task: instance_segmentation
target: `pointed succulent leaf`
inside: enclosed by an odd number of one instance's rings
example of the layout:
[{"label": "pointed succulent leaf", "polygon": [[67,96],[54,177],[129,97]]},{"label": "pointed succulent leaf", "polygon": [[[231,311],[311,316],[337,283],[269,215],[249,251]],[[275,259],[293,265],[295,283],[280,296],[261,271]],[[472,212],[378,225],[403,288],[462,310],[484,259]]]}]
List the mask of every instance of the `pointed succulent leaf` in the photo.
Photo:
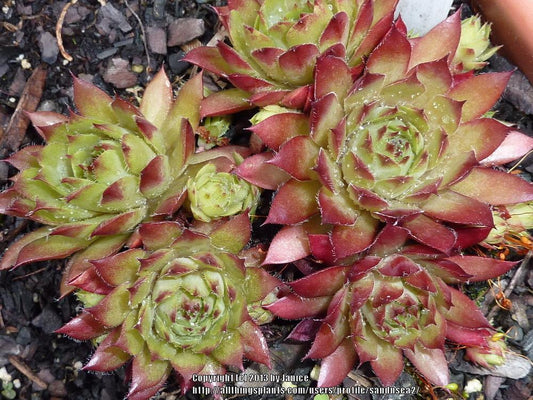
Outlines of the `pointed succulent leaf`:
[{"label": "pointed succulent leaf", "polygon": [[489,73],[477,75],[473,75],[469,78],[460,82],[452,88],[450,95],[452,99],[466,102],[463,106],[462,117],[463,121],[470,121],[481,116],[493,106],[501,95],[507,84],[512,72],[502,72],[500,73]]},{"label": "pointed succulent leaf", "polygon": [[165,120],[172,104],[173,98],[172,88],[163,68],[158,72],[155,76],[145,90],[141,103],[140,108],[141,113],[158,128],[160,128]]},{"label": "pointed succulent leaf", "polygon": [[139,259],[146,253],[140,249],[130,249],[110,257],[98,260],[92,261],[99,276],[109,284],[116,287],[117,286],[124,282],[132,282],[135,280],[140,264]]},{"label": "pointed succulent leaf", "polygon": [[105,333],[108,330],[101,324],[90,314],[86,312],[83,312],[55,332],[57,333],[67,335],[77,340],[88,340],[92,338],[97,337]]},{"label": "pointed succulent leaf", "polygon": [[187,119],[193,127],[197,127],[199,125],[200,115],[200,105],[203,98],[202,74],[197,74],[183,85],[180,89],[176,98],[169,111],[166,119],[161,129],[164,135],[169,139],[171,138],[172,134],[171,132],[175,129],[175,125],[183,118]]},{"label": "pointed succulent leaf", "polygon": [[105,221],[98,225],[92,233],[92,236],[107,235],[112,235],[119,234],[132,229],[138,225],[142,221],[146,214],[146,210],[143,208],[139,208],[132,211],[117,215]]},{"label": "pointed succulent leaf", "polygon": [[49,235],[51,230],[51,229],[46,227],[42,227],[42,228],[24,235],[8,248],[3,255],[0,265],[0,270],[8,269],[17,266],[17,260],[21,251],[29,244]]},{"label": "pointed succulent leaf", "polygon": [[132,366],[132,381],[128,395],[128,399],[139,400],[150,398],[156,394],[162,387],[170,372],[170,366],[168,362],[160,360],[151,360],[147,351],[143,351],[139,356],[135,357]]},{"label": "pointed succulent leaf", "polygon": [[[496,205],[514,204],[533,200],[533,185],[517,176],[503,172],[488,168],[474,168],[468,176],[454,185],[453,190],[463,195],[474,198],[489,204]],[[501,190],[494,190],[494,188],[506,188]]]},{"label": "pointed succulent leaf", "polygon": [[379,222],[368,214],[366,213],[359,215],[353,226],[336,226],[333,230],[331,238],[336,256],[341,259],[363,251],[370,247],[374,241]]},{"label": "pointed succulent leaf", "polygon": [[104,339],[93,354],[91,358],[83,368],[85,370],[103,372],[107,372],[115,370],[125,364],[131,357],[130,355],[124,352],[119,348],[113,345],[118,331],[114,330]]},{"label": "pointed succulent leaf", "polygon": [[249,100],[246,92],[237,88],[233,88],[213,93],[204,99],[201,104],[201,117],[207,117],[217,115],[225,115],[249,109],[253,107]]},{"label": "pointed succulent leaf", "polygon": [[268,345],[258,326],[248,320],[240,326],[238,330],[242,338],[244,355],[249,359],[253,361],[258,362],[270,367],[270,361]]},{"label": "pointed succulent leaf", "polygon": [[173,221],[162,221],[158,222],[150,222],[140,225],[139,230],[144,246],[151,251],[169,246],[176,239],[180,236],[183,230],[182,226],[178,223]]},{"label": "pointed succulent leaf", "polygon": [[[293,224],[304,221],[318,212],[318,207],[316,201],[316,195],[319,188],[318,184],[314,181],[309,181],[300,182],[293,180],[283,185],[277,192],[272,204],[266,223],[289,224]],[[294,208],[294,204],[299,204],[298,210]]]},{"label": "pointed succulent leaf", "polygon": [[304,114],[291,112],[287,112],[283,113],[275,114],[268,118],[253,126],[249,129],[260,137],[267,146],[277,151],[286,141],[296,136],[305,135],[309,132],[308,120]]},{"label": "pointed succulent leaf", "polygon": [[456,223],[469,224],[485,226],[493,226],[492,213],[488,205],[476,200],[462,195],[451,190],[447,190],[441,194],[433,195],[423,204],[424,213],[434,218],[448,221]]},{"label": "pointed succulent leaf", "polygon": [[353,368],[357,360],[357,355],[350,340],[351,339],[345,339],[337,348],[335,351],[323,359],[321,366],[318,382],[318,387],[329,387],[339,385]]},{"label": "pointed succulent leaf", "polygon": [[406,75],[411,55],[411,45],[404,35],[395,27],[392,27],[387,35],[377,48],[373,51],[368,60],[367,66],[369,73],[376,74],[383,74],[386,78],[386,82],[392,82],[400,79]]},{"label": "pointed succulent leaf", "polygon": [[269,162],[270,164],[275,165],[282,169],[295,178],[299,180],[308,180],[312,178],[313,174],[313,167],[315,166],[318,153],[318,149],[314,142],[307,136],[296,136],[284,144],[279,151]]},{"label": "pointed succulent leaf", "polygon": [[273,153],[260,153],[247,158],[236,168],[235,173],[242,178],[255,185],[265,189],[276,190],[280,185],[288,180],[289,175],[278,167],[269,162],[273,157]]},{"label": "pointed succulent leaf", "polygon": [[501,165],[512,161],[518,159],[533,150],[533,138],[517,131],[511,130],[495,151],[485,158],[481,160],[482,165]]},{"label": "pointed succulent leaf", "polygon": [[87,312],[91,314],[95,319],[107,328],[112,328],[120,325],[124,320],[129,310],[128,303],[129,298],[127,288],[124,284],[117,287],[99,303],[96,305],[87,309]]},{"label": "pointed succulent leaf", "polygon": [[414,38],[413,53],[410,62],[410,67],[430,61],[438,60],[447,57],[453,58],[460,40],[461,30],[461,16],[459,11],[440,23],[426,34],[419,38]]},{"label": "pointed succulent leaf", "polygon": [[436,385],[445,386],[449,383],[449,376],[448,363],[445,357],[444,352],[440,349],[431,349],[423,348],[417,344],[413,350],[409,349],[405,350],[405,355],[422,374],[431,382]]},{"label": "pointed succulent leaf", "polygon": [[70,283],[75,278],[93,266],[89,260],[97,260],[111,255],[119,251],[128,239],[129,235],[121,235],[116,235],[100,237],[93,241],[91,245],[87,248],[74,254],[69,260],[63,273],[60,291],[61,295],[64,296],[75,289]]},{"label": "pointed succulent leaf", "polygon": [[412,237],[424,244],[446,253],[452,249],[456,241],[456,236],[452,230],[424,215],[421,214],[402,222],[401,226],[407,229]]},{"label": "pointed succulent leaf", "polygon": [[468,298],[468,296],[453,288],[449,288],[451,296],[451,301],[453,305],[445,315],[447,320],[466,328],[487,328],[491,326],[481,311],[477,307],[473,301]]},{"label": "pointed succulent leaf", "polygon": [[453,256],[446,258],[449,260],[459,265],[466,273],[471,275],[469,282],[482,281],[495,278],[504,274],[507,272],[517,264],[516,262],[504,261],[486,257],[468,256]]},{"label": "pointed succulent leaf", "polygon": [[246,213],[242,213],[231,218],[227,221],[214,228],[210,235],[211,242],[214,246],[234,254],[238,254],[246,245],[249,242],[251,234],[251,225],[249,215]]},{"label": "pointed succulent leaf", "polygon": [[74,98],[76,107],[83,116],[93,118],[94,118],[98,121],[115,122],[115,116],[111,107],[112,99],[104,92],[90,83],[78,78],[73,77],[74,85]]},{"label": "pointed succulent leaf", "polygon": [[18,266],[32,262],[65,258],[73,253],[86,247],[90,244],[91,240],[80,238],[75,238],[57,235],[43,237],[33,240],[20,249],[15,266]]},{"label": "pointed succulent leaf", "polygon": [[326,310],[330,301],[330,297],[315,297],[311,299],[301,297],[293,294],[290,294],[265,307],[280,318],[291,319],[299,319],[314,316]]},{"label": "pointed succulent leaf", "polygon": [[330,267],[290,283],[291,288],[299,295],[303,297],[324,296],[331,296],[340,289],[346,280],[347,267]]},{"label": "pointed succulent leaf", "polygon": [[359,213],[351,208],[349,200],[339,195],[334,193],[323,187],[320,190],[318,194],[318,201],[323,223],[342,225],[353,225],[356,221],[359,215]]},{"label": "pointed succulent leaf", "polygon": [[343,99],[352,85],[352,80],[351,73],[347,64],[341,58],[330,56],[326,56],[318,59],[315,74],[316,83],[314,96],[316,99],[320,99],[330,93],[334,93],[338,99]]},{"label": "pointed succulent leaf", "polygon": [[[458,140],[456,143],[454,140],[453,145],[457,151],[465,151],[474,150],[476,159],[480,161],[485,159],[495,151],[502,143],[508,135],[510,128],[497,120],[486,118],[481,118],[462,125],[456,132]],[[518,154],[513,160],[520,157]]]},{"label": "pointed succulent leaf", "polygon": [[69,281],[69,284],[74,287],[88,293],[93,293],[99,295],[107,295],[113,291],[114,287],[110,285],[101,278],[98,274],[95,268],[88,267],[85,271]]},{"label": "pointed succulent leaf", "polygon": [[281,229],[271,241],[266,257],[263,263],[264,265],[273,264],[282,264],[287,263],[304,258],[310,254],[309,242],[305,228],[301,225],[297,225],[295,226],[288,226]]}]

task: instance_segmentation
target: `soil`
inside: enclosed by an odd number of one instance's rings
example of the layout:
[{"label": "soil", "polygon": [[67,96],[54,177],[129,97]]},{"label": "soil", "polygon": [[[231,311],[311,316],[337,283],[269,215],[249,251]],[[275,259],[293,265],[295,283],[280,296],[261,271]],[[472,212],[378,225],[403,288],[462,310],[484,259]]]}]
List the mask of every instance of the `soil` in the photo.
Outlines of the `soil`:
[{"label": "soil", "polygon": [[[188,77],[194,69],[180,60],[191,45],[208,42],[218,30],[217,18],[211,6],[223,5],[219,0],[160,0],[100,1],[3,0],[0,12],[0,157],[4,158],[18,149],[30,144],[40,143],[40,138],[32,127],[28,127],[20,108],[67,112],[72,105],[72,74],[88,79],[106,91],[134,101],[137,93],[163,64],[173,83],[178,84]],[[91,343],[79,343],[53,332],[76,315],[79,305],[74,297],[57,298],[64,261],[51,261],[31,264],[12,271],[0,271],[0,398],[39,399],[88,399],[110,400],[123,398],[127,392],[126,371],[122,369],[115,373],[107,375],[89,373],[80,369],[93,352]],[[488,286],[469,288],[488,295],[483,307],[487,313],[492,312],[494,324],[509,332],[511,348],[519,353],[531,355],[533,347],[533,274],[525,264],[523,276],[515,282],[513,291],[507,294],[515,306],[510,312],[495,307]],[[524,132],[533,135],[533,88],[517,71],[504,97],[497,108],[499,118],[515,123]],[[272,346],[276,373],[307,375],[313,366],[312,362],[300,363],[305,347],[282,342],[291,327],[288,323],[277,322],[265,328],[265,335]],[[464,371],[459,364],[458,369],[452,369],[454,379],[462,386],[472,379],[479,379],[491,392],[484,394],[487,399],[527,399],[533,389],[532,378],[513,379],[485,376],[473,371]],[[0,216],[0,253],[22,234],[35,228],[35,224],[17,218]],[[445,398],[452,396],[440,390],[433,391],[415,376],[405,373],[401,379],[409,385],[419,385],[419,394],[406,396],[363,396],[350,398],[373,399]],[[159,399],[180,399],[178,384],[171,378]],[[371,372],[362,368],[344,383],[352,386],[366,379],[373,383]],[[0,168],[0,187],[9,186],[8,178],[16,171],[3,164]],[[70,3],[60,30],[65,54],[60,51],[56,35],[56,22]],[[528,158],[520,166],[525,173],[533,172],[532,161]],[[507,70],[514,68],[498,57],[495,67]],[[512,272],[498,283],[503,287],[508,284],[516,273]],[[247,364],[249,371],[265,372],[255,365]],[[184,18],[188,18],[184,27],[178,25]],[[189,392],[187,398],[202,398]],[[72,61],[65,61],[70,54]]]}]

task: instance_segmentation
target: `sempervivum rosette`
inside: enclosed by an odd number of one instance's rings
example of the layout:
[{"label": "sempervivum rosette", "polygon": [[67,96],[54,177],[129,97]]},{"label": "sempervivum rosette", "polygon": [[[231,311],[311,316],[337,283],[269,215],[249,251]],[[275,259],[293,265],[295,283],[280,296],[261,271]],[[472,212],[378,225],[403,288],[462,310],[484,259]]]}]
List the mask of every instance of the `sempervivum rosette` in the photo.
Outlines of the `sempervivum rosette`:
[{"label": "sempervivum rosette", "polygon": [[147,87],[139,109],[119,98],[113,99],[91,84],[74,77],[74,101],[79,114],[64,115],[48,112],[37,112],[30,115],[33,123],[47,143],[41,146],[28,146],[6,160],[19,169],[20,173],[13,178],[14,184],[0,195],[0,212],[30,219],[48,226],[28,234],[11,247],[2,260],[1,269],[29,262],[64,257],[94,244],[81,258],[101,258],[120,248],[140,222],[154,217],[170,215],[180,206],[184,198],[186,177],[182,176],[188,160],[194,151],[194,130],[199,123],[199,107],[202,96],[202,76],[198,75],[185,84],[175,100],[166,74],[161,70]]},{"label": "sempervivum rosette", "polygon": [[460,72],[467,72],[473,70],[481,69],[488,64],[487,60],[495,54],[501,46],[491,46],[490,40],[491,26],[489,23],[482,23],[480,16],[476,15],[461,21],[461,36],[458,48],[455,54],[453,62],[456,68]]},{"label": "sempervivum rosette", "polygon": [[279,317],[291,319],[314,318],[303,320],[291,334],[291,338],[301,340],[313,340],[313,345],[305,358],[322,359],[318,386],[337,386],[357,363],[370,362],[374,371],[384,385],[392,385],[404,369],[404,355],[434,385],[448,385],[448,364],[444,354],[444,343],[447,339],[471,349],[468,357],[475,362],[490,359],[495,364],[503,361],[502,346],[494,347],[490,341],[495,332],[473,301],[459,291],[446,284],[451,283],[484,280],[508,271],[515,263],[473,256],[446,256],[427,247],[411,244],[407,240],[409,235],[406,229],[387,224],[367,254],[351,265],[329,267],[290,283],[292,291],[267,308]]},{"label": "sempervivum rosette", "polygon": [[131,360],[131,385],[128,399],[149,399],[161,388],[172,370],[178,372],[184,392],[192,385],[192,374],[223,374],[228,366],[242,369],[243,357],[268,365],[270,361],[266,342],[258,326],[248,312],[248,307],[255,307],[280,283],[261,268],[245,267],[244,260],[226,249],[240,250],[249,240],[250,224],[247,214],[243,214],[211,228],[210,237],[181,227],[178,223],[166,221],[146,223],[141,226],[140,234],[145,248],[130,250],[92,262],[92,266],[72,283],[82,290],[82,299],[87,300],[86,309],[58,331],[80,340],[97,339],[98,347],[84,369],[98,371],[112,371]]},{"label": "sempervivum rosette", "polygon": [[203,115],[233,112],[238,109],[249,108],[251,103],[262,105],[280,103],[294,107],[303,107],[308,97],[309,86],[313,80],[313,74],[316,58],[322,54],[334,54],[345,59],[350,67],[359,68],[363,58],[373,49],[391,26],[396,0],[229,0],[227,6],[216,9],[228,33],[232,48],[221,41],[214,47],[202,47],[194,49],[186,55],[186,60],[227,78],[236,88],[214,94],[203,106]]},{"label": "sempervivum rosette", "polygon": [[[396,24],[369,57],[364,74],[353,83],[349,67],[342,58],[328,55],[317,60],[314,89],[315,100],[311,107],[310,116],[290,109],[268,117],[250,128],[275,152],[259,154],[247,159],[239,168],[239,174],[247,180],[269,189],[278,189],[266,222],[291,226],[281,230],[269,251],[267,262],[282,263],[312,254],[317,258],[335,262],[364,250],[373,242],[380,222],[393,222],[404,227],[420,242],[446,252],[455,246],[464,247],[483,239],[493,225],[490,206],[532,201],[533,185],[518,177],[486,167],[479,167],[481,162],[498,148],[510,131],[510,127],[483,115],[494,105],[505,86],[510,73],[471,74],[453,75],[450,65],[460,34],[460,21],[457,12],[422,38],[408,39],[401,21]],[[461,232],[464,227],[477,228],[479,235],[470,234],[467,242]],[[526,136],[515,132],[513,138],[532,148]],[[287,240],[293,238],[292,252],[286,252]]]},{"label": "sempervivum rosette", "polygon": [[218,172],[215,164],[209,163],[201,168],[194,177],[189,178],[187,185],[189,206],[195,219],[206,222],[217,219],[245,212],[246,210],[253,211],[257,205],[260,193],[258,188],[241,179],[235,175],[228,172]]}]

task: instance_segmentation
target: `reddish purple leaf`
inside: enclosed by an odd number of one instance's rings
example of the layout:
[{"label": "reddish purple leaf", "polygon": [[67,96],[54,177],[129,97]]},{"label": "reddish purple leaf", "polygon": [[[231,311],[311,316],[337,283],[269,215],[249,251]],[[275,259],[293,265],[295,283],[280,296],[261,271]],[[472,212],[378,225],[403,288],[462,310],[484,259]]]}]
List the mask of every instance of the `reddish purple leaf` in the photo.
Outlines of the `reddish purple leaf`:
[{"label": "reddish purple leaf", "polygon": [[61,334],[67,335],[74,339],[82,341],[83,340],[89,340],[99,336],[106,332],[106,328],[103,326],[87,312],[82,312],[82,313],[54,332]]},{"label": "reddish purple leaf", "polygon": [[247,181],[262,188],[272,190],[277,190],[279,186],[287,181],[290,177],[287,173],[276,166],[269,163],[269,162],[273,157],[273,153],[265,152],[246,158],[235,170],[235,174]]},{"label": "reddish purple leaf", "polygon": [[280,146],[295,136],[305,135],[309,135],[309,124],[307,116],[305,114],[293,112],[287,112],[274,115],[249,128],[249,129],[259,136],[267,146],[274,150],[279,150]]},{"label": "reddish purple leaf", "polygon": [[511,261],[503,261],[487,257],[469,256],[463,256],[458,256],[447,257],[447,259],[459,265],[464,271],[473,276],[468,280],[471,282],[483,281],[495,278],[504,274],[514,267],[518,263]]},{"label": "reddish purple leaf", "polygon": [[345,339],[337,348],[334,352],[322,360],[318,382],[318,387],[330,387],[338,385],[341,383],[354,366],[357,360],[357,356],[355,352],[354,347],[350,339]]},{"label": "reddish purple leaf", "polygon": [[269,223],[290,225],[302,222],[318,212],[318,207],[316,197],[320,184],[315,181],[304,181],[288,180],[277,192],[272,202],[268,216],[265,223]]},{"label": "reddish purple leaf", "polygon": [[264,261],[262,265],[275,264],[282,264],[292,262],[304,258],[310,254],[309,243],[306,230],[302,225],[297,225],[295,226],[288,226],[283,228],[276,234],[271,243]]},{"label": "reddish purple leaf", "polygon": [[514,204],[533,200],[533,185],[520,177],[507,173],[489,168],[479,168],[472,169],[471,173],[452,187],[453,190],[464,195],[492,205],[501,205]]},{"label": "reddish purple leaf", "polygon": [[348,271],[348,267],[336,266],[324,269],[300,279],[292,282],[289,284],[295,292],[302,297],[333,296],[347,281],[346,275]]}]

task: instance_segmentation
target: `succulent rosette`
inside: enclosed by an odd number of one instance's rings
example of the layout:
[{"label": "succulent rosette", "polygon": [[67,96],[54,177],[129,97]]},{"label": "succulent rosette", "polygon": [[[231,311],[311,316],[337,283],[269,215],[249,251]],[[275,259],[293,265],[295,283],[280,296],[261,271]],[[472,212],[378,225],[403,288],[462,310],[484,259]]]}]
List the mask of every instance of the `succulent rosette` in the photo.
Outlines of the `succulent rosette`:
[{"label": "succulent rosette", "polygon": [[181,88],[176,100],[166,74],[161,70],[147,86],[139,108],[119,98],[113,99],[91,84],[74,77],[74,101],[80,114],[72,114],[68,117],[57,113],[37,112],[30,115],[33,123],[47,143],[41,146],[29,146],[12,155],[7,161],[20,170],[11,187],[0,194],[0,212],[32,220],[47,225],[26,235],[8,249],[2,260],[1,269],[41,260],[63,258],[75,253],[66,271],[62,291],[67,291],[68,282],[89,266],[87,260],[101,258],[116,252],[126,243],[135,244],[134,232],[139,224],[145,221],[164,219],[174,214],[185,201],[187,179],[206,163],[213,163],[220,172],[230,172],[238,159],[248,152],[234,145],[195,154],[195,134],[200,118],[199,111],[203,93],[201,74],[193,77]]},{"label": "succulent rosette", "polygon": [[381,39],[392,23],[396,0],[229,0],[227,6],[215,8],[227,31],[232,48],[221,41],[214,47],[199,47],[189,52],[185,59],[210,71],[227,78],[235,87],[215,94],[206,100],[202,109],[203,115],[213,115],[233,112],[240,109],[250,108],[252,103],[260,106],[279,103],[298,108],[303,107],[307,101],[316,59],[323,54],[334,54],[346,60],[348,65],[356,70],[360,70],[363,59]]},{"label": "succulent rosette", "polygon": [[430,248],[409,242],[409,232],[404,228],[387,224],[367,253],[351,265],[328,267],[288,284],[293,290],[267,308],[279,317],[290,319],[304,319],[288,337],[298,340],[314,340],[306,358],[322,359],[318,386],[334,386],[341,383],[351,369],[359,363],[369,362],[383,385],[393,385],[404,368],[404,355],[433,384],[441,386],[448,384],[448,364],[444,354],[446,339],[471,349],[471,359],[476,362],[491,355],[502,357],[501,351],[492,350],[491,339],[495,332],[473,301],[456,289],[449,287],[448,283],[484,280],[508,271],[515,263],[480,257],[455,255],[447,256]]},{"label": "succulent rosette", "polygon": [[215,164],[208,163],[201,168],[194,177],[189,178],[187,185],[189,206],[195,219],[205,222],[245,212],[246,210],[253,211],[257,205],[259,198],[259,189],[233,174],[228,172],[218,172]]},{"label": "succulent rosette", "polygon": [[74,78],[74,102],[79,113],[68,116],[50,112],[37,112],[29,115],[38,132],[46,141],[46,145],[26,147],[6,160],[21,171],[13,178],[14,185],[0,194],[0,212],[30,219],[46,226],[26,235],[9,249],[2,260],[1,269],[30,262],[64,257],[92,245],[77,260],[103,257],[119,249],[127,240],[138,224],[145,220],[171,215],[184,201],[186,178],[183,173],[194,150],[194,131],[199,122],[199,108],[202,97],[202,78],[199,74],[184,85],[176,99],[165,73],[162,69],[147,87],[139,108],[119,98],[114,99],[88,82]]},{"label": "succulent rosette", "polygon": [[243,357],[268,365],[270,361],[267,344],[258,326],[248,312],[248,307],[256,307],[280,283],[261,268],[245,267],[244,260],[235,255],[248,242],[250,229],[248,216],[243,214],[210,228],[210,236],[184,228],[176,222],[167,221],[145,223],[139,229],[144,247],[132,249],[92,262],[92,266],[76,279],[72,284],[83,291],[82,299],[89,299],[85,309],[76,317],[58,331],[79,340],[97,339],[97,349],[84,368],[95,371],[112,371],[131,360],[131,383],[128,399],[147,399],[156,394],[173,370],[179,375],[184,392],[192,385],[192,374],[223,374],[229,366],[242,369]]},{"label": "succulent rosette", "polygon": [[459,72],[466,72],[481,69],[488,64],[487,60],[495,54],[499,50],[501,46],[491,46],[490,39],[491,27],[490,23],[482,23],[480,16],[475,15],[461,21],[461,35],[459,45],[454,57],[453,63]]},{"label": "succulent rosette", "polygon": [[[456,247],[466,247],[483,239],[493,225],[491,206],[532,201],[533,186],[521,178],[481,165],[482,161],[498,149],[511,130],[507,125],[484,115],[494,104],[505,87],[510,73],[464,74],[454,76],[450,63],[459,41],[461,24],[457,12],[423,37],[409,40],[401,21],[397,22],[368,58],[363,76],[354,81],[346,60],[333,55],[326,55],[318,59],[315,71],[314,98],[309,115],[295,110],[287,110],[267,117],[250,128],[272,151],[252,156],[238,167],[238,175],[266,189],[277,190],[266,223],[286,225],[273,240],[266,262],[277,263],[289,262],[310,255],[328,262],[336,262],[366,249],[372,244],[381,223],[390,222],[406,228],[419,242],[444,252]],[[532,148],[527,136],[513,131],[513,142]],[[468,235],[462,235],[463,228],[469,228]]]}]

